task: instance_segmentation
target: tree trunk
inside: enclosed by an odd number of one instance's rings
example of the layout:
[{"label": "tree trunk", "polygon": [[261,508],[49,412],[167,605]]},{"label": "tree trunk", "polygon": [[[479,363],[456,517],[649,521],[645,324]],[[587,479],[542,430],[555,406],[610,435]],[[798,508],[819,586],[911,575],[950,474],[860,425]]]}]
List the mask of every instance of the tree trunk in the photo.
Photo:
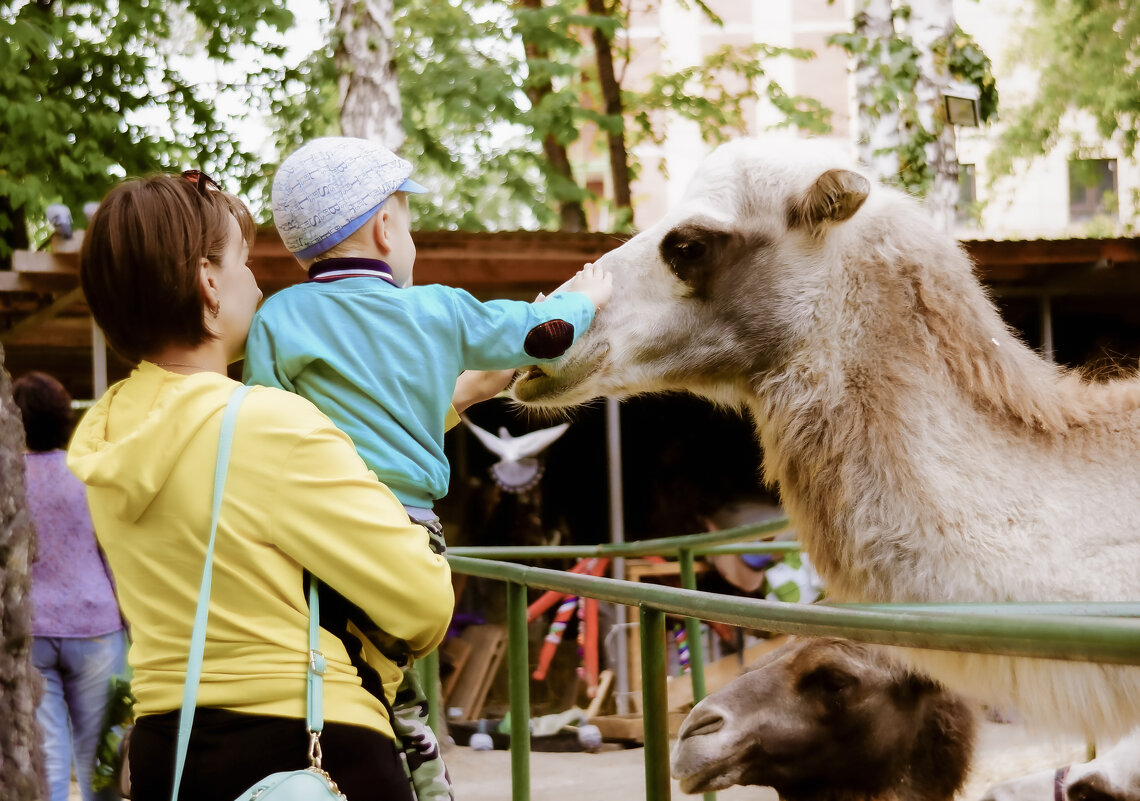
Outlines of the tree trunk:
[{"label": "tree trunk", "polygon": [[897,177],[899,170],[898,148],[900,144],[899,109],[897,97],[887,108],[875,93],[881,82],[881,67],[890,63],[889,45],[894,37],[894,16],[891,0],[858,0],[854,22],[854,32],[866,38],[868,48],[855,56],[854,75],[857,109],[857,143],[859,158],[879,180],[889,182]]},{"label": "tree trunk", "polygon": [[[611,41],[601,27],[595,27],[592,32],[600,85],[606,114],[623,120],[623,126],[615,131],[607,131],[608,146],[615,204],[618,209],[631,209],[630,177],[627,151],[624,136],[624,122],[620,88],[615,74]],[[604,0],[587,0],[587,8],[591,14],[608,16],[612,13],[607,8]]]},{"label": "tree trunk", "polygon": [[336,32],[335,58],[339,74],[341,130],[344,135],[377,141],[396,152],[403,143],[402,113],[393,50],[394,28],[394,0],[330,0],[331,14]]},{"label": "tree trunk", "polygon": [[[918,74],[915,90],[920,122],[926,130],[935,136],[935,140],[926,146],[927,165],[933,176],[933,183],[926,199],[926,207],[939,226],[948,231],[953,229],[958,188],[958,167],[953,126],[947,124],[943,107],[943,92],[951,80],[946,64],[946,51],[950,44],[955,26],[952,0],[912,0],[909,28],[913,42],[919,51]],[[935,49],[942,51],[936,58]]]},{"label": "tree trunk", "polygon": [[[542,144],[545,157],[552,172],[570,184],[576,185],[570,160],[565,145],[559,142],[552,132],[547,132],[543,138]],[[568,232],[584,231],[588,228],[585,212],[580,201],[576,199],[566,200],[556,197],[559,207],[561,221],[560,230]],[[553,87],[549,77],[537,80],[528,79],[526,86],[526,93],[532,107],[537,107],[545,97],[553,93]],[[550,57],[547,51],[524,35],[523,40],[525,52],[528,60],[546,60]],[[542,8],[542,0],[518,0],[520,7],[537,10]]]},{"label": "tree trunk", "polygon": [[42,771],[42,751],[34,714],[41,692],[41,680],[31,661],[30,567],[34,556],[34,528],[27,511],[24,486],[24,434],[19,412],[12,399],[9,376],[3,367],[3,349],[0,345],[0,783],[5,801],[31,801],[46,797]]},{"label": "tree trunk", "polygon": [[25,206],[14,208],[8,196],[0,196],[0,218],[7,219],[8,227],[0,232],[0,241],[8,248],[0,247],[0,270],[7,270],[11,269],[12,250],[27,250],[30,245],[26,223]]}]

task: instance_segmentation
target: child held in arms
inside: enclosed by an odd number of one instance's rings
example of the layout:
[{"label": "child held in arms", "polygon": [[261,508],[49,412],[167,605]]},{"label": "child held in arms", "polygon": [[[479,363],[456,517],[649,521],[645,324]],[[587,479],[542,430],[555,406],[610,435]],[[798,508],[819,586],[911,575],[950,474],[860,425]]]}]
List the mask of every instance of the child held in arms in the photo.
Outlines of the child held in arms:
[{"label": "child held in arms", "polygon": [[[533,302],[498,300],[480,302],[464,290],[440,285],[412,286],[416,250],[410,232],[409,195],[428,191],[409,178],[413,166],[374,141],[332,136],[311,141],[285,159],[274,178],[272,193],[273,220],[286,246],[308,272],[308,281],[273,294],[256,314],[248,337],[244,382],[284,388],[310,400],[350,436],[364,462],[403,504],[411,519],[426,528],[428,543],[438,553],[445,547],[442,529],[432,505],[446,493],[450,469],[443,448],[444,432],[459,421],[457,412],[504,389],[517,368],[553,360],[567,351],[612,295],[612,276],[589,264],[550,297]],[[397,634],[378,631],[368,620],[322,585],[321,625],[344,638],[369,689],[388,705],[383,686],[401,682],[390,711],[395,734],[402,740],[419,801],[453,798],[436,738],[427,725],[424,695]],[[374,648],[405,665],[403,677],[381,676],[368,666],[368,652]]]}]

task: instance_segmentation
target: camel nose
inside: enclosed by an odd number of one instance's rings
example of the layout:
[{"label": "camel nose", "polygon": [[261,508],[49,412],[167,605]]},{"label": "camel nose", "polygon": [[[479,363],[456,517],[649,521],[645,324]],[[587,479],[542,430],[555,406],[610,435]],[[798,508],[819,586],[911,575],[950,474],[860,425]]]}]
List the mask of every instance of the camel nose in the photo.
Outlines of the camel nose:
[{"label": "camel nose", "polygon": [[725,724],[725,720],[722,714],[714,708],[698,706],[694,708],[685,721],[678,735],[679,740],[710,734],[720,730]]}]

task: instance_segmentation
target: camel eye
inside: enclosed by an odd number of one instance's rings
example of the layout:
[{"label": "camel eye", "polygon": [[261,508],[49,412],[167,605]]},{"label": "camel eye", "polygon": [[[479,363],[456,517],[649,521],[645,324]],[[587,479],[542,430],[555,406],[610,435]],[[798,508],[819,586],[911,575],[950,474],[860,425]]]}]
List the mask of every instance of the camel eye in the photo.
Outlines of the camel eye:
[{"label": "camel eye", "polygon": [[676,261],[692,261],[703,257],[707,251],[707,247],[703,242],[696,241],[678,243],[673,249],[672,255]]},{"label": "camel eye", "polygon": [[704,257],[708,249],[706,244],[701,240],[689,238],[680,232],[674,231],[665,237],[661,245],[661,252],[662,258],[674,271],[685,266],[685,263],[692,263]]},{"label": "camel eye", "polygon": [[715,237],[715,233],[693,226],[683,226],[670,231],[660,243],[660,254],[662,259],[679,280],[691,284],[697,283],[711,249],[710,244]]},{"label": "camel eye", "polygon": [[801,692],[812,691],[826,695],[835,695],[841,693],[856,682],[855,678],[846,672],[827,667],[818,667],[801,678],[799,685]]}]

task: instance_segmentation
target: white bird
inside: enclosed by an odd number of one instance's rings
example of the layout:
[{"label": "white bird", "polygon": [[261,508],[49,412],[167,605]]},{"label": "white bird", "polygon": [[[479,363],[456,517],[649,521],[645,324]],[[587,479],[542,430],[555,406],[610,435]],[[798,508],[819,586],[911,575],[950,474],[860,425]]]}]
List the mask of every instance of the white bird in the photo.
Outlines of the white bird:
[{"label": "white bird", "polygon": [[542,465],[535,457],[562,435],[570,426],[566,423],[514,437],[505,427],[500,427],[498,436],[475,425],[464,416],[463,421],[489,451],[501,459],[490,467],[491,473],[497,484],[505,491],[516,493],[524,492],[534,487],[542,477]]},{"label": "white bird", "polygon": [[63,204],[52,204],[47,207],[46,212],[46,216],[54,231],[58,235],[63,239],[70,239],[72,235],[72,217],[69,207]]}]

